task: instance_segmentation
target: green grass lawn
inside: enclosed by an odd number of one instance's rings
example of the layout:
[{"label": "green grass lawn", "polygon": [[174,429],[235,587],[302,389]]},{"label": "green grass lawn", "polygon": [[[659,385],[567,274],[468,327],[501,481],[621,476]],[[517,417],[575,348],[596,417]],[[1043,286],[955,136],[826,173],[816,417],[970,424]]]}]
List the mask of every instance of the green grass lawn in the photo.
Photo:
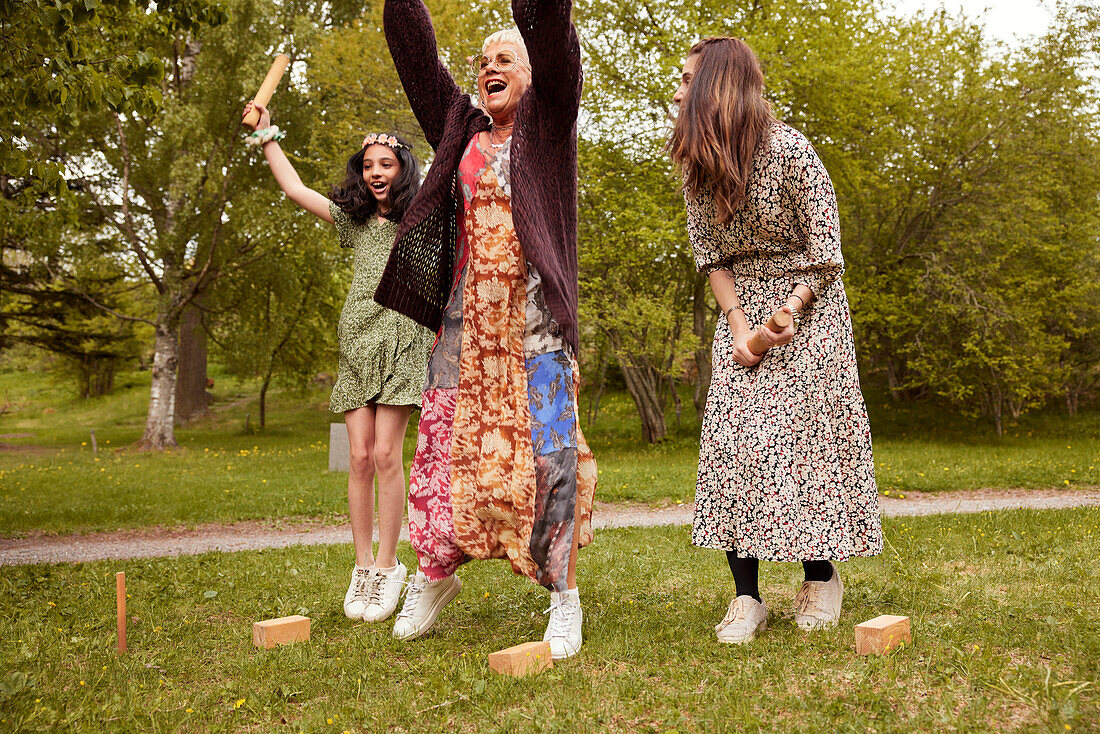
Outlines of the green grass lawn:
[{"label": "green grass lawn", "polygon": [[[117,451],[139,439],[144,425],[148,386],[147,374],[124,374],[114,395],[90,400],[75,400],[64,386],[31,372],[0,372],[0,403],[13,406],[0,420],[0,434],[34,433],[26,438],[0,439],[7,448],[0,451],[0,535],[105,530],[136,527],[285,518],[340,520],[346,510],[346,475],[327,473],[328,423],[342,418],[327,412],[327,390],[275,391],[270,399],[268,425],[263,432],[245,433],[246,414],[254,427],[258,414],[253,387],[215,373],[217,401],[212,416],[177,430],[181,450],[164,454]],[[1100,485],[1100,410],[1071,418],[1053,413],[1030,416],[1002,439],[977,424],[929,407],[902,407],[871,401],[879,489],[939,491],[1007,487],[1085,487]],[[584,429],[601,469],[597,499],[610,502],[676,503],[693,499],[699,437],[698,424],[686,418],[661,445],[644,446],[631,399],[624,392],[604,396],[597,420]],[[414,424],[405,443],[406,463],[412,458]],[[95,430],[100,452],[92,455],[90,431]]]},{"label": "green grass lawn", "polygon": [[[585,612],[585,645],[578,656],[530,679],[500,678],[488,669],[485,656],[495,649],[542,637],[547,592],[511,574],[503,563],[472,563],[460,570],[465,590],[442,614],[436,632],[418,642],[396,643],[387,622],[371,625],[346,621],[340,609],[351,546],[287,549],[181,558],[6,568],[0,576],[0,731],[461,731],[769,731],[874,732],[1095,731],[1100,725],[1100,622],[1095,609],[1100,586],[1100,509],[1045,511],[1018,511],[886,521],[886,553],[842,565],[847,591],[841,625],[834,631],[805,634],[792,625],[792,603],[800,572],[793,564],[762,564],[762,589],[770,608],[768,632],[747,647],[717,644],[712,629],[729,602],[729,577],[722,554],[690,548],[686,528],[603,531],[581,556],[578,574]],[[884,657],[855,656],[852,626],[884,612],[911,616],[913,644]],[[251,647],[251,622],[298,612],[312,616],[312,641],[266,651]],[[119,658],[114,651],[114,574],[126,569],[129,584],[130,654]],[[411,564],[411,548],[401,546],[402,559]]]}]

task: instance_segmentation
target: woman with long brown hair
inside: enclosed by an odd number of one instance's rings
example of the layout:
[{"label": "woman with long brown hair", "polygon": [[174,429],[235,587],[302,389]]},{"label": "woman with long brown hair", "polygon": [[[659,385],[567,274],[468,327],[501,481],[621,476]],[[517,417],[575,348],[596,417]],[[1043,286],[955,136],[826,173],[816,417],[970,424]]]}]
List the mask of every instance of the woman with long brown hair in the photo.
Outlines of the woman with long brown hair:
[{"label": "woman with long brown hair", "polygon": [[[717,325],[713,347],[713,376],[704,417],[692,541],[696,546],[725,550],[737,589],[724,619],[715,627],[720,642],[746,643],[766,628],[767,612],[758,587],[758,560],[802,562],[806,578],[795,598],[795,624],[807,631],[837,624],[844,589],[833,561],[881,553],[882,537],[868,418],[858,379],[850,315],[843,285],[837,202],[830,178],[812,145],[801,133],[776,120],[763,94],[763,73],[750,46],[736,38],[707,38],[691,47],[674,100],[679,110],[668,149],[683,173],[689,237],[699,271],[706,272],[723,317]],[[789,312],[792,324],[777,331],[766,325],[775,310]],[[761,356],[748,348],[755,332],[768,348]]]}]

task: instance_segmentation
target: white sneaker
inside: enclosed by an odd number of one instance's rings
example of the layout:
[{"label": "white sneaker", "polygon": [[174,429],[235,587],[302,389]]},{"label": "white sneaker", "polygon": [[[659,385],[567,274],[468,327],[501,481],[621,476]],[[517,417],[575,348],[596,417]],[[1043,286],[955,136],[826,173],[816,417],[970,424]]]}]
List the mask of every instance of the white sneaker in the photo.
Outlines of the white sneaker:
[{"label": "white sneaker", "polygon": [[369,583],[367,593],[367,603],[362,615],[363,621],[374,622],[385,620],[392,615],[397,605],[407,574],[407,569],[399,560],[397,565],[388,572],[376,569]]},{"label": "white sneaker", "polygon": [[550,643],[553,660],[563,659],[576,655],[582,644],[582,633],[583,613],[577,588],[562,592],[551,592],[551,606],[549,610],[550,618],[542,640]]},{"label": "white sneaker", "polygon": [[795,621],[797,626],[806,631],[828,628],[833,626],[839,621],[843,597],[843,585],[835,565],[830,562],[833,570],[833,577],[828,582],[804,581],[795,598]]},{"label": "white sneaker", "polygon": [[393,630],[393,637],[402,640],[409,640],[422,636],[432,628],[441,609],[458,595],[462,585],[460,580],[455,574],[437,581],[429,581],[423,573],[418,571],[409,583],[405,601],[401,611],[397,616]]},{"label": "white sneaker", "polygon": [[767,610],[765,604],[748,595],[736,596],[731,602],[726,615],[715,627],[718,641],[731,644],[742,644],[753,640],[757,634],[766,630]]},{"label": "white sneaker", "polygon": [[364,568],[354,565],[350,584],[344,598],[343,606],[345,615],[350,619],[360,620],[367,605],[369,587],[374,573],[374,568]]}]

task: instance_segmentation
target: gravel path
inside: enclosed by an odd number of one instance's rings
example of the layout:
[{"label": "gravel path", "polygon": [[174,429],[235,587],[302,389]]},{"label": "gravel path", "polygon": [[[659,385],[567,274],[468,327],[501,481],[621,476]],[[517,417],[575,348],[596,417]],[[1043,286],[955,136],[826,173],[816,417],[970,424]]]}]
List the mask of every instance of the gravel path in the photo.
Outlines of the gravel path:
[{"label": "gravel path", "polygon": [[[243,522],[229,525],[219,524],[186,529],[145,528],[140,530],[60,536],[42,535],[19,539],[0,538],[0,566],[39,563],[68,563],[100,560],[176,556],[218,551],[228,552],[292,546],[351,543],[350,525],[333,526],[316,523],[277,523]],[[995,490],[962,491],[939,494],[908,492],[902,498],[880,497],[884,516],[891,517],[980,512],[1011,509],[1053,509],[1100,505],[1099,488],[1088,490]],[[693,504],[673,505],[655,509],[646,506],[599,503],[594,514],[595,528],[648,527],[691,524]]]}]

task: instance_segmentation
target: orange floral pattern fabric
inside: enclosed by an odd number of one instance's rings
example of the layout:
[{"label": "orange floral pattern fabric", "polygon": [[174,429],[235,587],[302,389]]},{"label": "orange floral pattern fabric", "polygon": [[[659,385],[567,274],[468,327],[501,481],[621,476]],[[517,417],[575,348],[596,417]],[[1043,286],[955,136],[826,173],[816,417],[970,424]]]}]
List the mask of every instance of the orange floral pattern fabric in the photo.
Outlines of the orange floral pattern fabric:
[{"label": "orange floral pattern fabric", "polygon": [[525,326],[527,273],[525,259],[512,222],[510,203],[491,168],[485,168],[466,213],[465,230],[472,241],[463,293],[464,327],[451,459],[452,463],[452,510],[456,542],[473,558],[508,558],[515,572],[534,579],[539,571],[528,546],[535,517],[536,473],[530,430],[531,420],[522,340]]}]

